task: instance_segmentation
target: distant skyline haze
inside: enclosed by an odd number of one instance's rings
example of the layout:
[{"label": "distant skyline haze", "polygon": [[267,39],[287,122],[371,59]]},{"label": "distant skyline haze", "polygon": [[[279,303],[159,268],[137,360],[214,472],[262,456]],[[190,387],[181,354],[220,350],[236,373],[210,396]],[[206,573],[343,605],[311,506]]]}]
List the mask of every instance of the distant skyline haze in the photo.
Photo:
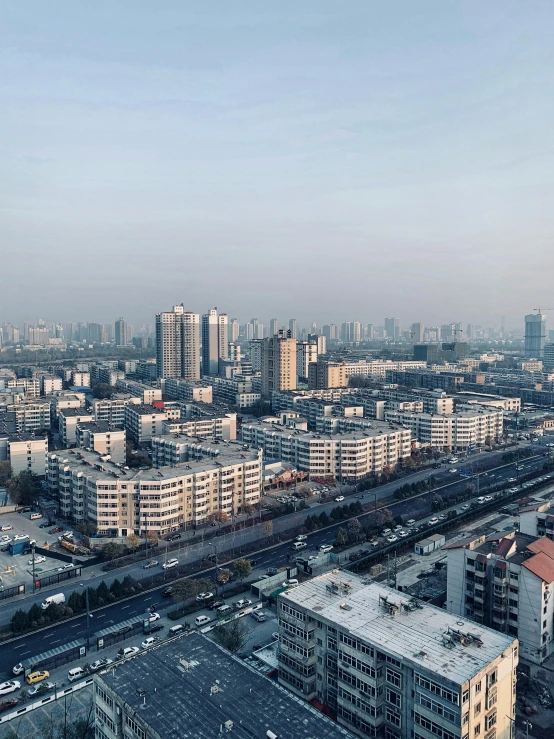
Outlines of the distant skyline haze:
[{"label": "distant skyline haze", "polygon": [[69,320],[114,321],[121,316],[138,327],[179,302],[201,315],[214,306],[240,320],[296,317],[300,326],[355,320],[382,325],[385,316],[399,316],[401,325],[465,322],[523,327],[523,315],[552,304],[554,168],[552,3],[491,0],[487,3],[395,0],[389,3],[311,1],[273,5],[254,2],[192,4],[169,0],[157,6],[140,0],[86,4],[5,1],[0,9],[4,45],[0,61],[0,231],[1,321]]}]

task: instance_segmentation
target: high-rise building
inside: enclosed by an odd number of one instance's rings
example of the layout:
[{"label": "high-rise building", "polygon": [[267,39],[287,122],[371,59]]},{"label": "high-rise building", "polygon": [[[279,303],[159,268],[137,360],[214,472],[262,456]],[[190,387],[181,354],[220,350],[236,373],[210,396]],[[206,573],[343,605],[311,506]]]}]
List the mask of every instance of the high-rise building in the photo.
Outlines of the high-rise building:
[{"label": "high-rise building", "polygon": [[374,328],[373,324],[368,324],[366,330],[366,334],[368,341],[372,341],[374,338]]},{"label": "high-rise building", "polygon": [[229,341],[234,342],[238,340],[240,332],[240,324],[236,318],[232,318],[229,323]]},{"label": "high-rise building", "polygon": [[411,329],[411,338],[413,343],[422,343],[424,339],[424,324],[420,323],[421,322],[417,322],[412,324]]},{"label": "high-rise building", "polygon": [[264,338],[264,328],[263,324],[259,322],[257,318],[252,318],[250,322],[252,326],[252,340],[260,340]]},{"label": "high-rise building", "polygon": [[117,346],[124,346],[128,345],[130,338],[128,335],[128,328],[126,323],[122,317],[121,317],[116,320],[115,325],[115,342]]},{"label": "high-rise building", "polygon": [[271,337],[276,335],[278,331],[278,320],[274,318],[270,320],[269,329],[269,337]]},{"label": "high-rise building", "polygon": [[384,737],[388,739],[439,737],[450,739],[457,737],[510,739],[514,735],[516,675],[518,660],[518,640],[511,635],[502,634],[414,598],[380,583],[371,582],[350,572],[334,570],[280,593],[278,597],[279,641],[279,683],[304,701],[316,700],[335,713],[339,724],[360,737]]},{"label": "high-rise building", "polygon": [[262,394],[269,397],[274,390],[295,390],[297,382],[296,340],[292,338],[285,338],[280,331],[277,336],[265,338],[262,344]]},{"label": "high-rise building", "polygon": [[317,362],[318,351],[316,342],[298,341],[296,351],[297,373],[297,377],[308,379],[309,364]]},{"label": "high-rise building", "polygon": [[298,331],[297,327],[297,323],[296,319],[292,318],[289,320],[289,324],[290,338],[295,339],[297,338]]},{"label": "high-rise building", "polygon": [[344,387],[348,385],[344,363],[340,362],[324,361],[320,360],[315,363],[312,363],[308,370],[308,385],[309,389],[323,389],[339,387]]},{"label": "high-rise building", "polygon": [[394,317],[386,317],[385,320],[385,329],[386,337],[390,339],[396,340],[399,338],[400,334],[399,319]]},{"label": "high-rise building", "polygon": [[252,364],[252,368],[254,372],[260,372],[262,368],[262,350],[263,340],[254,340],[249,343],[250,351],[250,360]]},{"label": "high-rise building", "polygon": [[327,350],[327,340],[325,336],[321,334],[308,334],[308,340],[309,342],[317,344],[317,354],[320,355],[325,354]]},{"label": "high-rise building", "polygon": [[525,356],[539,358],[543,356],[544,352],[544,348],[546,341],[546,315],[539,313],[534,314],[529,314],[525,316]]},{"label": "high-rise building", "polygon": [[228,332],[228,319],[227,314],[219,314],[216,308],[210,310],[207,314],[202,315],[202,373],[205,375],[218,375],[220,359],[228,359],[228,345],[229,341]]},{"label": "high-rise building", "polygon": [[88,337],[81,337],[84,338],[88,338],[88,341],[92,343],[100,343],[102,339],[103,329],[103,325],[96,323],[88,323]]},{"label": "high-rise building", "polygon": [[157,377],[162,378],[183,378],[191,380],[200,380],[200,318],[199,314],[184,311],[184,306],[174,306],[173,311],[156,314],[156,347]]}]

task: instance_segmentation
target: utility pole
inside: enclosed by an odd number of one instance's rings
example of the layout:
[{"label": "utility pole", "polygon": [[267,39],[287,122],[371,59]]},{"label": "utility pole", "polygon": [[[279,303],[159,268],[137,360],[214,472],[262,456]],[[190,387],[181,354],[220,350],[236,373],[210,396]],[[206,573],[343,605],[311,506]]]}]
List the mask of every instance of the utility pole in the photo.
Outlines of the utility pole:
[{"label": "utility pole", "polygon": [[35,569],[35,545],[32,545],[32,568],[33,588],[33,593],[37,592],[36,591]]},{"label": "utility pole", "polygon": [[86,610],[86,646],[88,651],[90,644],[90,619],[91,617],[89,603],[89,591],[88,587],[86,587],[84,583],[80,583],[80,585],[84,590],[85,594]]}]

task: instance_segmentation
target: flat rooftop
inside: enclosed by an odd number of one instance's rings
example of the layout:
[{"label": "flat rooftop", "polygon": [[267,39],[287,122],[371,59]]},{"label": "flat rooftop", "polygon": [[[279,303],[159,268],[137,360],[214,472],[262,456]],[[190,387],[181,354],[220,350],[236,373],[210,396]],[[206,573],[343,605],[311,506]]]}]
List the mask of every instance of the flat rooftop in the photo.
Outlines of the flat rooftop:
[{"label": "flat rooftop", "polygon": [[95,681],[103,682],[120,697],[137,716],[154,729],[157,735],[166,739],[213,739],[222,733],[221,727],[228,721],[233,721],[231,734],[238,739],[264,738],[269,730],[282,739],[350,739],[353,735],[263,675],[201,635],[192,633],[158,647],[147,650],[95,676]]},{"label": "flat rooftop", "polygon": [[[283,601],[315,612],[327,620],[335,622],[349,633],[413,666],[434,672],[458,685],[462,685],[513,645],[517,640],[437,607],[418,601],[384,585],[367,581],[346,571],[335,570],[308,581],[279,595]],[[447,635],[455,632],[472,635],[478,639],[465,647],[454,638],[450,644]],[[390,613],[379,597],[385,597],[395,614]]]}]

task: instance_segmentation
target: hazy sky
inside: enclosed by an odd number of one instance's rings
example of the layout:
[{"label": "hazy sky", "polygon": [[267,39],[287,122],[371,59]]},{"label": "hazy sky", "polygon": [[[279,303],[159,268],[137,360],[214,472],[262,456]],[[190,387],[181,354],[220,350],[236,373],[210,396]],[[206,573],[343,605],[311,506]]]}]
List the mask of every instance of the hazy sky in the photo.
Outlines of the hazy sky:
[{"label": "hazy sky", "polygon": [[551,0],[380,0],[298,0],[281,2],[94,0],[4,0],[0,7],[0,320],[113,320],[120,314],[137,325],[177,302],[201,313],[214,305],[241,319],[297,316],[299,323],[356,320],[381,324],[386,314],[433,324],[453,320],[498,323],[503,313],[511,324],[538,305],[552,308],[554,169],[554,5]]}]

